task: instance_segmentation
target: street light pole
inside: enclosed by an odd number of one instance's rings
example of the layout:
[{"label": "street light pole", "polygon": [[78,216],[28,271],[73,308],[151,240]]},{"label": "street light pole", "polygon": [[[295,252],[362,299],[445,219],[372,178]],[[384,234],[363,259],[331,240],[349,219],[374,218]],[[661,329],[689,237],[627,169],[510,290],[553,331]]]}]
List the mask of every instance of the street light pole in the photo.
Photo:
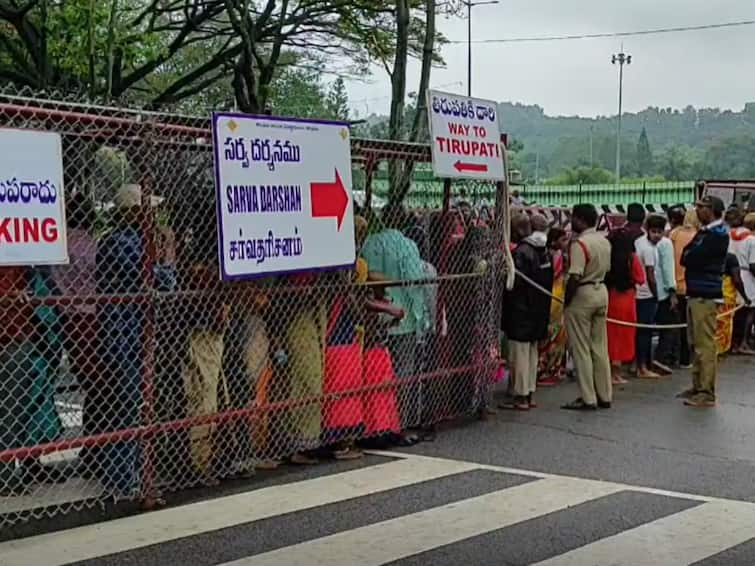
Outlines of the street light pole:
[{"label": "street light pole", "polygon": [[500,0],[488,0],[475,2],[471,0],[462,0],[463,4],[467,7],[468,32],[467,77],[467,96],[471,98],[472,90],[472,8],[476,6],[498,4]]},{"label": "street light pole", "polygon": [[622,46],[622,51],[618,54],[612,55],[612,64],[619,64],[619,96],[618,119],[617,130],[616,153],[616,169],[615,173],[616,181],[616,185],[619,185],[621,177],[621,137],[623,94],[623,68],[625,64],[628,65],[632,63],[632,56],[624,53]]},{"label": "street light pole", "polygon": [[467,1],[466,4],[467,8],[468,30],[468,50],[467,73],[467,96],[471,98],[471,94],[472,88],[471,84],[472,70],[472,23],[471,18],[473,5],[471,1]]}]

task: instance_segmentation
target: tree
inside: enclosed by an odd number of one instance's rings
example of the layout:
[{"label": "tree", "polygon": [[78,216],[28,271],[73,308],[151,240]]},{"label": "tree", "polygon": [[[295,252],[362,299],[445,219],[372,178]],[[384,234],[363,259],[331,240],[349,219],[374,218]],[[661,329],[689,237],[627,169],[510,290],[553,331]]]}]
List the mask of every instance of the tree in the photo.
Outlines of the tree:
[{"label": "tree", "polygon": [[[406,88],[406,75],[407,63],[410,51],[410,41],[412,26],[412,9],[416,3],[409,0],[396,0],[396,43],[393,66],[384,65],[391,79],[392,92],[389,122],[389,137],[393,140],[401,139],[401,132],[404,127]],[[416,106],[408,138],[409,142],[417,142],[423,134],[427,120],[426,94],[429,87],[432,66],[436,59],[436,35],[435,18],[437,5],[435,0],[424,0],[424,22],[422,26],[422,37],[421,66],[419,86],[415,99]],[[414,166],[414,161],[409,159],[402,164],[394,160],[389,163],[389,173],[390,181],[389,202],[402,203],[410,189]]]},{"label": "tree", "polygon": [[[391,56],[394,51],[391,45],[394,23],[394,12],[391,0],[279,0],[263,0],[261,9],[249,0],[224,0],[234,34],[239,40],[233,71],[233,88],[238,105],[243,111],[258,112],[266,107],[270,87],[276,71],[288,64],[322,71],[326,68],[337,69],[340,61],[351,61],[351,66],[364,72],[376,57]],[[295,55],[287,64],[281,56],[287,52]]]},{"label": "tree", "polygon": [[755,136],[731,136],[722,139],[710,146],[706,152],[704,159],[704,168],[706,176],[731,179],[746,179],[755,177]]},{"label": "tree", "polygon": [[693,162],[689,152],[678,146],[671,146],[659,157],[657,165],[657,171],[664,177],[669,180],[677,181],[693,179]]},{"label": "tree", "polygon": [[323,118],[329,117],[329,111],[327,105],[326,94],[316,74],[312,71],[294,68],[284,68],[278,75],[271,85],[268,101],[270,109],[275,115],[282,116],[314,117]]},{"label": "tree", "polygon": [[231,92],[241,110],[255,112],[265,109],[275,74],[285,66],[322,70],[364,72],[378,51],[389,53],[393,12],[389,0],[5,0],[0,0],[0,80],[31,88],[87,91],[93,96],[120,98],[127,94],[156,108],[193,97],[221,84],[216,94],[223,100]]},{"label": "tree", "polygon": [[290,116],[310,118],[322,118],[344,120],[348,120],[349,107],[345,86],[342,80],[336,80],[328,89],[321,83],[318,75],[315,71],[293,67],[285,67],[277,75],[270,87],[269,106],[273,113],[280,116]]},{"label": "tree", "polygon": [[653,169],[653,157],[648,138],[646,128],[643,126],[637,145],[637,167],[639,176],[643,177],[650,174]]},{"label": "tree", "polygon": [[342,77],[338,77],[332,84],[328,93],[326,103],[328,111],[331,117],[342,120],[349,120],[349,114],[348,97],[344,81]]},{"label": "tree", "polygon": [[610,171],[597,166],[590,167],[588,166],[582,166],[578,167],[565,169],[561,174],[546,180],[545,184],[550,185],[567,185],[590,184],[608,184],[613,182],[614,178]]}]

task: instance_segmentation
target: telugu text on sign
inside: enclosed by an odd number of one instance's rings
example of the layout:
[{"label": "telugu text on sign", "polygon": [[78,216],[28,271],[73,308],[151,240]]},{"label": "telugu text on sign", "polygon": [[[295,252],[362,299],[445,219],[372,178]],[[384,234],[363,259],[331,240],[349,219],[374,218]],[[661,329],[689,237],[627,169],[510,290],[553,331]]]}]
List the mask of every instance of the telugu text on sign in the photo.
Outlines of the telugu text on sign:
[{"label": "telugu text on sign", "polygon": [[504,169],[496,102],[471,98],[435,91],[428,91],[428,113],[432,144],[433,170],[438,177],[453,178],[458,177],[493,180],[504,180]]},{"label": "telugu text on sign", "polygon": [[0,129],[0,265],[39,265],[68,263],[61,140],[59,134],[29,130]]},{"label": "telugu text on sign", "polygon": [[352,266],[355,259],[351,197],[351,164],[349,130],[346,124],[339,122],[300,120],[250,116],[230,113],[216,113],[213,118],[220,266],[222,279],[229,280],[276,274]]}]

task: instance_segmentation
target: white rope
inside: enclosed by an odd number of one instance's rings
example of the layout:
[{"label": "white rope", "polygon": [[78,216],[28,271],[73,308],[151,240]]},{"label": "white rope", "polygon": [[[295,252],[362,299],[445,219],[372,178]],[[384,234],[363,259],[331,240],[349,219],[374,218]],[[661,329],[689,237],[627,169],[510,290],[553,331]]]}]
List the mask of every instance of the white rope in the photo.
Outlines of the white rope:
[{"label": "white rope", "polygon": [[[643,324],[609,318],[607,318],[607,322],[618,325],[644,329],[661,330],[665,330],[682,329],[687,328],[687,324]],[[549,290],[546,289],[516,269],[514,274],[518,276],[527,283],[541,292],[547,295],[559,303],[564,304],[564,300],[556,296]],[[740,304],[735,308],[717,315],[717,319],[723,319],[731,316],[746,305]]]}]

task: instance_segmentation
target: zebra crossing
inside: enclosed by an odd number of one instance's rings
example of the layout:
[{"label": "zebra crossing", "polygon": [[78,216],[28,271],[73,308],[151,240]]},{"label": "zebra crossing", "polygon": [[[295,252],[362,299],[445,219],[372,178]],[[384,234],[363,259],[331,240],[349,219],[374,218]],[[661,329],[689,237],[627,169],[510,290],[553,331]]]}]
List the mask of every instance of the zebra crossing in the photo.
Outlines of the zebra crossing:
[{"label": "zebra crossing", "polygon": [[[432,457],[382,452],[370,457],[375,461],[359,468],[253,490],[149,513],[0,544],[0,566],[85,564],[91,566],[115,564],[225,566],[334,566],[403,564],[537,564],[543,566],[624,566],[705,564],[705,560],[742,545],[755,545],[755,504],[675,492]],[[630,521],[622,516],[628,499],[639,497],[643,513]],[[487,546],[507,555],[482,557]],[[538,540],[552,536],[545,547],[533,550]]]}]

